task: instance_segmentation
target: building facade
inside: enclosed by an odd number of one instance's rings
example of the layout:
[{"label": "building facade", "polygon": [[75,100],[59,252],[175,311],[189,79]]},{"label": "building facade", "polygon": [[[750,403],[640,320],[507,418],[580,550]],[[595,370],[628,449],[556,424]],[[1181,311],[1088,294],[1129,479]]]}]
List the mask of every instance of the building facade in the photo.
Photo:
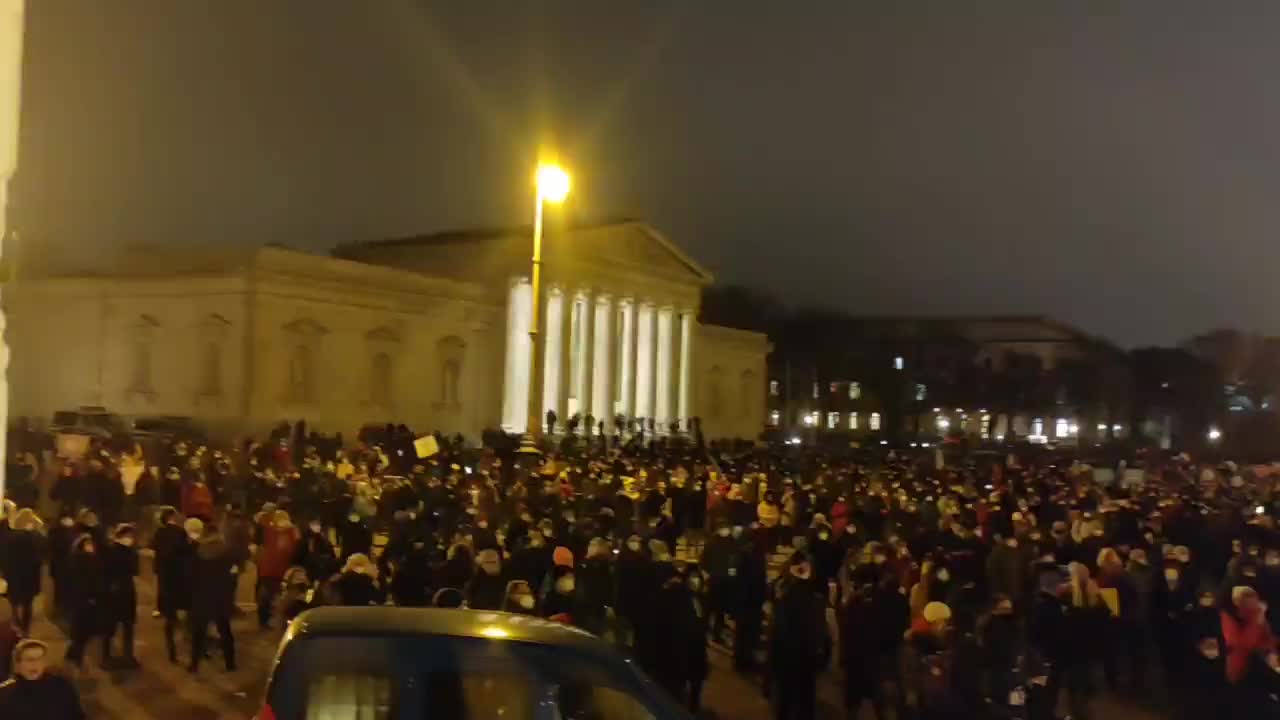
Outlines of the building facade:
[{"label": "building facade", "polygon": [[[193,417],[218,434],[258,432],[285,419],[305,418],[317,429],[353,433],[365,424],[404,423],[418,429],[461,433],[475,439],[484,428],[525,430],[529,386],[530,338],[529,234],[518,229],[444,234],[344,246],[332,258],[273,247],[207,257],[151,253],[94,273],[63,271],[14,283],[6,291],[13,359],[13,414],[41,422],[57,411],[95,404],[129,417],[168,415]],[[543,410],[555,410],[562,430],[569,417],[592,415],[611,433],[616,415],[653,419],[656,428],[685,427],[711,398],[697,390],[715,373],[764,373],[768,342],[762,335],[701,326],[696,321],[700,292],[713,278],[653,228],[637,221],[558,230],[549,236],[544,257]],[[708,436],[758,435],[765,419],[762,390],[753,415],[703,423]]]}]

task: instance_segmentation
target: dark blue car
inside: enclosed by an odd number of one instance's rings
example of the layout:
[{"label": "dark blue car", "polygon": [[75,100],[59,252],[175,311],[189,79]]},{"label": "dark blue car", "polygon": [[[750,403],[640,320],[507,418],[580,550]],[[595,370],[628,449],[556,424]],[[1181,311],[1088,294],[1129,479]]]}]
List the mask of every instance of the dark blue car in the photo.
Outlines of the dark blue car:
[{"label": "dark blue car", "polygon": [[294,620],[280,645],[259,720],[687,720],[690,716],[607,643],[583,631],[533,617],[488,611],[370,607],[325,607],[307,611]]}]

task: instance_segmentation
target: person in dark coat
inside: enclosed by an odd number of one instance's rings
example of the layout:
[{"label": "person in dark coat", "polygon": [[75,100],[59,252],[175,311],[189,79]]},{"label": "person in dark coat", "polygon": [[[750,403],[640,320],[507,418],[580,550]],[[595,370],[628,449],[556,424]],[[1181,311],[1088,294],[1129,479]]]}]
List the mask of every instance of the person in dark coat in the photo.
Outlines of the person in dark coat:
[{"label": "person in dark coat", "polygon": [[347,606],[363,607],[381,605],[385,599],[385,595],[377,585],[373,576],[375,568],[366,555],[358,553],[349,557],[335,584],[342,605]]},{"label": "person in dark coat", "polygon": [[738,549],[731,535],[733,530],[725,521],[716,528],[715,535],[708,540],[699,562],[700,566],[708,575],[709,585],[706,596],[710,631],[713,639],[719,642],[722,638],[737,573]]},{"label": "person in dark coat", "polygon": [[642,632],[648,617],[652,610],[652,598],[656,588],[653,578],[653,563],[645,552],[643,541],[637,534],[628,538],[617,559],[615,571],[617,607],[616,612],[620,627],[617,634],[620,646],[631,647],[636,643],[637,636]]},{"label": "person in dark coat", "polygon": [[779,720],[813,720],[816,710],[817,678],[822,669],[822,653],[827,644],[824,598],[815,589],[811,560],[804,551],[795,551],[788,562],[787,575],[780,584],[774,605],[773,623],[770,629],[769,650],[769,681],[775,692],[775,717]]},{"label": "person in dark coat", "polygon": [[76,689],[66,678],[46,672],[48,649],[44,643],[33,639],[27,639],[19,642],[14,651],[14,676],[0,685],[0,718],[28,718],[46,720],[83,720],[87,717],[82,709]]},{"label": "person in dark coat", "polygon": [[396,562],[390,585],[390,590],[396,605],[410,607],[427,607],[432,593],[432,579],[431,552],[423,539],[412,540],[406,554]]},{"label": "person in dark coat", "polygon": [[107,649],[107,662],[111,662],[110,649],[117,627],[123,630],[123,655],[119,664],[126,668],[137,668],[138,664],[134,652],[134,630],[137,614],[137,596],[135,582],[139,565],[138,551],[135,546],[136,534],[134,526],[127,524],[118,527],[113,534],[113,541],[106,549],[104,557],[106,588],[106,622],[105,641]]},{"label": "person in dark coat", "polygon": [[313,519],[302,533],[296,552],[294,564],[305,568],[308,578],[319,579],[327,579],[340,569],[336,552],[321,522],[317,519]]},{"label": "person in dark coat", "polygon": [[74,541],[68,567],[68,576],[74,580],[69,585],[70,594],[69,608],[71,615],[71,641],[66,654],[66,660],[82,667],[85,647],[90,639],[96,636],[104,636],[104,665],[109,656],[109,644],[106,640],[105,633],[107,622],[107,587],[105,575],[105,564],[97,543],[91,535],[83,534]]},{"label": "person in dark coat", "polygon": [[551,620],[569,625],[577,625],[579,613],[576,601],[576,578],[572,567],[559,565],[553,568],[551,575],[551,589],[543,599],[541,607],[541,615]]},{"label": "person in dark coat", "polygon": [[580,616],[579,626],[591,633],[602,637],[607,629],[608,621],[608,608],[614,606],[614,584],[612,564],[612,548],[604,538],[596,537],[589,542],[586,557],[576,570]]},{"label": "person in dark coat", "polygon": [[175,634],[178,624],[178,613],[190,609],[190,599],[187,568],[194,554],[196,543],[203,532],[203,522],[194,518],[188,521],[189,528],[179,523],[179,516],[174,508],[166,508],[160,512],[160,526],[153,535],[152,546],[154,553],[153,569],[156,575],[157,601],[156,612],[164,618],[164,635],[170,662],[177,662]]},{"label": "person in dark coat", "polygon": [[502,603],[507,583],[502,572],[501,556],[496,549],[485,549],[477,553],[476,572],[466,587],[467,604],[470,609],[483,610],[498,610]]},{"label": "person in dark coat", "polygon": [[232,552],[215,526],[205,525],[188,568],[190,573],[188,582],[191,592],[189,627],[192,645],[188,670],[194,674],[205,655],[208,629],[211,623],[217,628],[226,669],[233,672],[236,668],[235,646],[230,624],[233,609],[238,571]]},{"label": "person in dark coat", "polygon": [[731,609],[735,621],[734,654],[734,668],[740,672],[746,672],[754,669],[756,665],[755,653],[759,645],[763,623],[763,605],[768,598],[768,586],[766,558],[749,534],[744,534],[740,550],[741,562],[738,569],[735,598],[736,602]]},{"label": "person in dark coat", "polygon": [[50,574],[53,581],[55,615],[65,622],[71,617],[70,607],[71,591],[67,578],[72,543],[76,537],[74,528],[75,524],[73,513],[65,509],[59,516],[58,523],[49,531],[48,544]]},{"label": "person in dark coat", "polygon": [[654,614],[656,618],[653,650],[657,661],[651,672],[655,680],[678,702],[687,705],[692,675],[690,646],[698,632],[698,622],[692,595],[684,577],[674,573],[658,589],[655,600]]},{"label": "person in dark coat", "polygon": [[340,559],[343,564],[354,554],[362,554],[368,556],[372,548],[372,533],[364,519],[357,513],[353,511],[337,528],[341,554]]},{"label": "person in dark coat", "polygon": [[693,715],[697,716],[701,713],[703,687],[709,672],[709,663],[707,643],[707,635],[709,624],[709,615],[707,611],[707,581],[704,573],[695,568],[688,574],[687,585],[693,603],[694,621],[687,639],[687,667],[689,686],[688,707]]},{"label": "person in dark coat", "polygon": [[8,585],[8,597],[13,609],[13,621],[25,636],[30,633],[34,600],[41,591],[41,573],[45,543],[40,531],[42,523],[31,509],[25,507],[12,518],[12,530],[8,535],[0,569]]}]

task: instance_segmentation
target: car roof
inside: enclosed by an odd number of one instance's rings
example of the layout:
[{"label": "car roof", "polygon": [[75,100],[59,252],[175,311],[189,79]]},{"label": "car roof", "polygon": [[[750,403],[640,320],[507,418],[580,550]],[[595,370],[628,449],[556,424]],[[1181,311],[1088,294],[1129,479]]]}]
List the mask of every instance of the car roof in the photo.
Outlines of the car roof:
[{"label": "car roof", "polygon": [[291,623],[285,641],[305,636],[378,635],[427,635],[465,637],[498,641],[513,641],[568,647],[614,663],[620,660],[610,644],[584,631],[561,623],[530,616],[494,611],[428,608],[326,606],[307,610]]}]

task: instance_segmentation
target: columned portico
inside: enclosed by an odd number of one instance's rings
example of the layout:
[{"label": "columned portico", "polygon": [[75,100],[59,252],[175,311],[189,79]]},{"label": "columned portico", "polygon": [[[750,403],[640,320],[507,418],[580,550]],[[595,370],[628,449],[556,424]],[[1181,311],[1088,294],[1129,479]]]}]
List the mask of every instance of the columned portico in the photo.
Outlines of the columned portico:
[{"label": "columned portico", "polygon": [[510,282],[508,294],[506,349],[503,396],[502,424],[504,431],[516,433],[525,431],[527,424],[530,354],[531,346],[529,336],[532,306],[531,286],[526,278],[517,278]]},{"label": "columned portico", "polygon": [[561,415],[562,399],[564,392],[563,375],[561,368],[564,362],[566,303],[565,293],[558,287],[551,287],[546,300],[546,315],[543,375],[543,403],[540,421],[544,422],[547,410],[552,410],[556,413],[559,423],[563,423],[566,418]]},{"label": "columned portico", "polygon": [[637,309],[635,299],[627,299],[622,302],[621,311],[621,344],[619,363],[620,367],[619,380],[619,396],[620,400],[617,412],[630,419],[635,413],[636,353]]}]

